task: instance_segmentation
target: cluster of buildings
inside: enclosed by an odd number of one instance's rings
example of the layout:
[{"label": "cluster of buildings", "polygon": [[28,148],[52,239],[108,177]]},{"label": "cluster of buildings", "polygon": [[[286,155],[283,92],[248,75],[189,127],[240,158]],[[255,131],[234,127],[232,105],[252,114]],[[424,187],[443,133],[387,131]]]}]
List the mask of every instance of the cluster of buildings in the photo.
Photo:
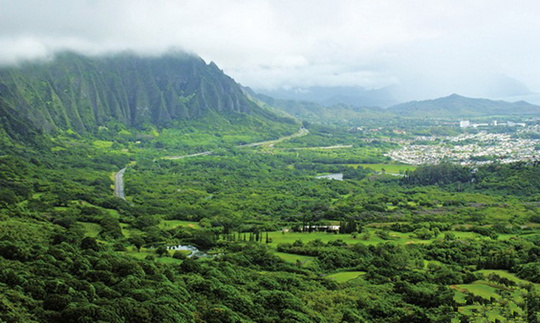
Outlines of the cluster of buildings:
[{"label": "cluster of buildings", "polygon": [[472,123],[468,120],[461,120],[459,124],[461,129],[462,128],[467,128],[471,127],[476,128],[480,127],[497,126],[503,126],[514,127],[519,126],[524,127],[527,125],[524,123],[517,123],[509,121],[500,123],[496,120],[495,120],[490,123]]},{"label": "cluster of buildings", "polygon": [[478,165],[490,163],[497,161],[503,163],[508,163],[520,161],[534,161],[540,153],[537,149],[540,147],[540,139],[528,139],[520,138],[506,134],[492,134],[484,132],[474,134],[464,134],[454,137],[440,137],[431,144],[413,144],[414,140],[407,142],[401,142],[402,148],[391,151],[386,155],[394,160],[402,163],[414,165],[429,164],[435,164],[442,160],[447,160],[459,163],[463,165]]}]

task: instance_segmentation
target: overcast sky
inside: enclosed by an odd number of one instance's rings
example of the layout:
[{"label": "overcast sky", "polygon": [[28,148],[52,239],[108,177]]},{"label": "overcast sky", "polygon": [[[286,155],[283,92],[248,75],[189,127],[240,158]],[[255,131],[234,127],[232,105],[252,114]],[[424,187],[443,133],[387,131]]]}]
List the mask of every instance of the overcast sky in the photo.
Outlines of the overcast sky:
[{"label": "overcast sky", "polygon": [[156,54],[175,48],[196,53],[208,62],[213,61],[238,82],[254,88],[267,88],[321,86],[360,86],[375,89],[395,84],[412,98],[428,98],[454,93],[472,96],[503,96],[523,91],[540,92],[540,0],[316,0],[151,0],[0,0],[0,64],[11,64],[26,59],[45,57],[58,50],[69,49],[92,55],[111,51],[132,50],[145,54]]}]

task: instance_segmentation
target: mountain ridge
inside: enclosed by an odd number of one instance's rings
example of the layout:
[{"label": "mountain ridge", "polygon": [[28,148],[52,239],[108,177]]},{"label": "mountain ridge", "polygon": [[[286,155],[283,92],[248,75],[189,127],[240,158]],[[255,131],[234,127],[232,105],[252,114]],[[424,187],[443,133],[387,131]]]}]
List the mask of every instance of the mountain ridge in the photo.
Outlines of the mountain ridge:
[{"label": "mountain ridge", "polygon": [[46,133],[70,129],[79,132],[90,131],[109,122],[119,122],[132,127],[140,127],[148,123],[161,126],[178,121],[198,118],[211,111],[222,113],[240,113],[245,114],[258,113],[269,117],[269,112],[263,110],[244,95],[239,85],[222,71],[212,62],[207,64],[199,57],[182,53],[168,54],[158,57],[142,57],[131,54],[122,54],[92,58],[69,52],[58,54],[51,62],[30,62],[17,67],[8,67],[0,68],[0,125],[9,133],[23,133],[31,131]]},{"label": "mountain ridge", "polygon": [[524,101],[509,102],[501,100],[493,100],[481,98],[471,98],[455,94],[435,99],[410,101],[386,108],[374,107],[360,107],[343,104],[327,106],[311,101],[277,99],[264,94],[256,93],[251,90],[252,95],[266,104],[270,105],[298,118],[320,123],[335,122],[339,123],[348,122],[353,122],[363,119],[404,117],[409,118],[452,118],[498,116],[536,116],[540,115],[540,106],[534,105]]},{"label": "mountain ridge", "polygon": [[412,101],[392,106],[386,109],[394,114],[405,117],[474,117],[503,115],[540,115],[540,107],[524,101],[510,102],[480,98],[469,98],[454,93],[448,96],[429,100]]}]

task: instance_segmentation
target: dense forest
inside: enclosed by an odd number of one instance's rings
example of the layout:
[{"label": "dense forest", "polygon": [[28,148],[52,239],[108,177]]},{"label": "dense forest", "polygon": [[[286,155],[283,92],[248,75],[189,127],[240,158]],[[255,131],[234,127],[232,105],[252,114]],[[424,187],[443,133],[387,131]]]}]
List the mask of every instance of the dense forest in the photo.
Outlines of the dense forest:
[{"label": "dense forest", "polygon": [[[333,151],[271,147],[221,149],[211,155],[173,160],[154,158],[153,138],[145,147],[130,148],[131,142],[111,142],[68,134],[34,147],[32,151],[4,141],[1,173],[2,193],[0,258],[1,262],[2,320],[10,322],[78,321],[137,322],[224,322],[247,321],[270,322],[364,322],[483,321],[482,317],[512,321],[534,322],[539,308],[536,284],[540,283],[538,233],[538,189],[539,167],[525,164],[486,166],[475,171],[455,165],[426,166],[406,171],[403,177],[378,172],[366,166],[346,166],[370,156],[384,164],[384,159],[374,147],[342,149]],[[125,174],[127,202],[113,196],[111,173],[131,163]],[[193,244],[209,255],[191,259],[186,252],[165,249],[176,244]],[[344,181],[317,179],[317,174],[344,172]],[[331,225],[340,227],[337,232],[326,232]]]},{"label": "dense forest", "polygon": [[[385,118],[375,132],[325,125],[295,122],[257,106],[253,110],[205,111],[197,118],[138,124],[112,118],[102,124],[99,117],[80,129],[55,123],[50,132],[36,126],[25,132],[15,126],[25,118],[3,115],[0,154],[0,322],[507,322],[539,322],[540,312],[540,166],[535,162],[496,163],[468,167],[444,162],[434,165],[413,166],[394,163],[384,154],[400,145],[387,139],[402,136],[386,126],[394,121]],[[410,134],[430,136],[447,130],[438,126],[430,127],[425,120],[396,122]],[[114,195],[115,174],[124,167],[125,200]],[[18,92],[1,101],[5,108],[19,94],[29,103],[30,92]],[[11,78],[22,86],[23,73]],[[326,176],[340,174],[334,181]]]}]

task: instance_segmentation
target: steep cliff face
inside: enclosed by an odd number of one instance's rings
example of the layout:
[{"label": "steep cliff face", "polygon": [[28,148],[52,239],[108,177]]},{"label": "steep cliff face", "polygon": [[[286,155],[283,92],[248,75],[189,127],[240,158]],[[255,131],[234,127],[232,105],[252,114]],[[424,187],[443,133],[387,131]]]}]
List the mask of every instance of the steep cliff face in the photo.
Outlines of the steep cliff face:
[{"label": "steep cliff face", "polygon": [[8,131],[24,132],[26,127],[34,127],[43,132],[49,132],[61,129],[72,129],[76,131],[88,131],[113,119],[130,126],[139,126],[145,123],[165,125],[175,120],[198,118],[209,111],[240,113],[250,113],[258,108],[244,96],[239,86],[213,63],[207,64],[200,58],[185,54],[177,54],[151,58],[144,58],[133,55],[119,55],[107,57],[91,58],[71,53],[62,53],[49,62],[29,63],[21,66],[0,69],[0,124]]}]

